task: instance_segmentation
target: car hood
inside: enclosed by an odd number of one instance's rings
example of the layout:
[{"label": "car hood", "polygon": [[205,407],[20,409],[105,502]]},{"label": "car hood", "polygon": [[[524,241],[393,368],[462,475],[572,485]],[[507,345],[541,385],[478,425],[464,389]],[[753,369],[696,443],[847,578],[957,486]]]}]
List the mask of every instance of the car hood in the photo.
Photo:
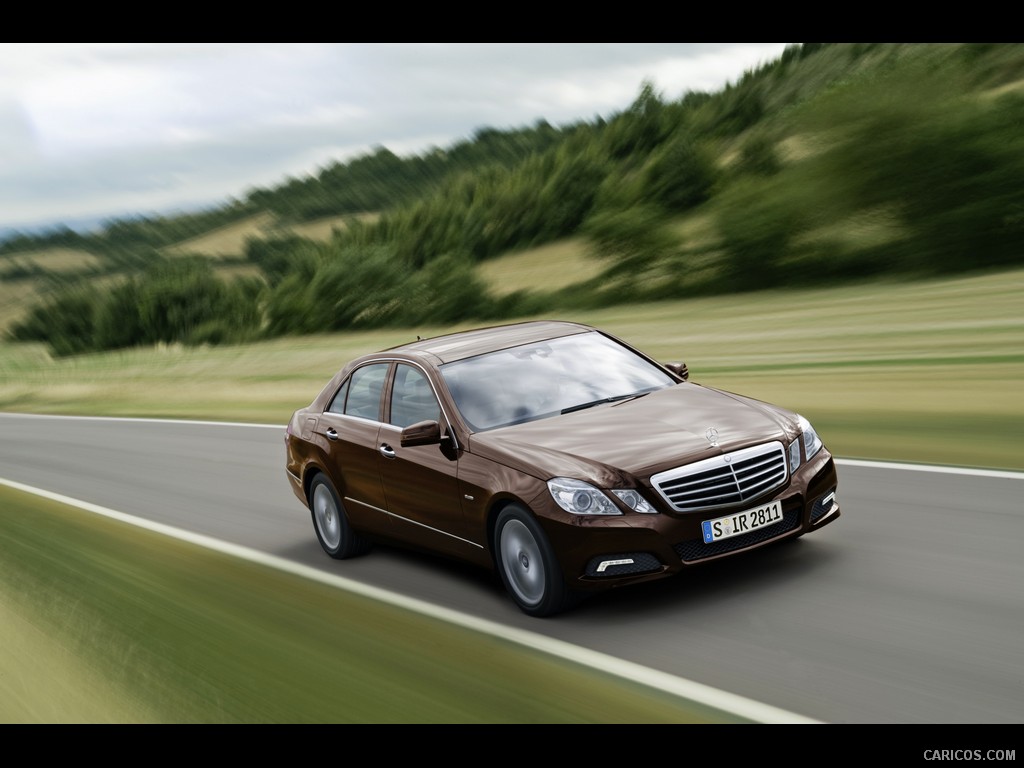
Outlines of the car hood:
[{"label": "car hood", "polygon": [[797,436],[796,415],[776,406],[694,383],[682,383],[637,398],[471,435],[470,451],[544,480],[557,476],[588,478],[607,487],[633,483],[654,473],[763,442],[779,440],[786,444]]}]

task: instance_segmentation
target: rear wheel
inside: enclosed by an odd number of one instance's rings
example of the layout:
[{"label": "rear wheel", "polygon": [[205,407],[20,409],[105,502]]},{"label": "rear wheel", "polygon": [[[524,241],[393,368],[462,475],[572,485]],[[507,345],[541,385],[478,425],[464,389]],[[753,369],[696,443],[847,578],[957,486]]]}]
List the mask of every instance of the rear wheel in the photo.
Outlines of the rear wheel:
[{"label": "rear wheel", "polygon": [[500,513],[496,522],[494,548],[498,569],[504,586],[521,610],[531,616],[544,617],[564,611],[577,602],[576,596],[566,585],[552,547],[538,522],[529,512],[519,505],[510,505]]},{"label": "rear wheel", "polygon": [[309,502],[313,523],[319,542],[327,554],[336,559],[344,559],[363,554],[370,549],[370,542],[353,530],[348,520],[341,502],[333,486],[325,475],[319,474],[313,481],[310,488]]}]

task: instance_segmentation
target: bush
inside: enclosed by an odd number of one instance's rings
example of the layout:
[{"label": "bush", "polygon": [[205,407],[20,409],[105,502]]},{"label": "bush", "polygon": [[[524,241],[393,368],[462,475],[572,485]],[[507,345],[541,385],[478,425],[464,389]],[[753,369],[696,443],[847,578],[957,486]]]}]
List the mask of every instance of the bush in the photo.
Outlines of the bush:
[{"label": "bush", "polygon": [[686,133],[682,133],[654,154],[645,169],[645,199],[661,206],[667,212],[678,215],[708,200],[718,174],[712,156],[705,148]]},{"label": "bush", "polygon": [[203,343],[246,338],[256,333],[261,323],[259,304],[262,282],[250,280],[226,283],[217,277],[208,261],[201,259],[183,259],[158,263],[140,277],[118,284],[105,293],[91,287],[64,289],[48,301],[33,308],[23,322],[15,326],[11,335],[16,340],[46,341],[56,355],[66,355],[161,342]]},{"label": "bush", "polygon": [[742,173],[764,176],[773,176],[781,170],[782,164],[773,142],[765,133],[759,133],[746,140],[741,148],[737,169]]},{"label": "bush", "polygon": [[908,97],[900,106],[862,121],[845,144],[831,154],[836,173],[843,174],[853,186],[857,201],[865,207],[884,204],[900,212],[913,247],[904,250],[897,269],[922,273],[948,272],[1021,263],[1024,259],[1024,186],[1019,182],[1024,173],[1024,98],[1008,96],[994,102],[940,103],[917,101]]},{"label": "bush", "polygon": [[377,246],[359,248],[348,248],[323,264],[314,276],[309,292],[310,303],[306,308],[312,317],[317,318],[317,331],[380,327],[389,323],[399,316],[404,295],[403,287],[408,275],[391,250]]},{"label": "bush", "polygon": [[736,291],[746,291],[778,285],[785,277],[782,264],[789,251],[791,243],[800,228],[799,211],[784,196],[777,194],[771,185],[763,183],[749,183],[742,186],[721,209],[717,221],[724,253],[721,274],[722,289]]},{"label": "bush", "polygon": [[486,285],[477,277],[472,260],[467,256],[458,256],[449,254],[436,259],[406,281],[403,291],[402,311],[398,321],[411,325],[422,324],[445,325],[486,317],[494,311]]},{"label": "bush", "polygon": [[95,349],[94,343],[97,313],[102,302],[100,293],[90,286],[75,286],[62,289],[47,300],[33,307],[26,318],[13,326],[9,334],[12,339],[19,341],[42,341],[47,343],[55,355],[64,356],[77,354]]}]

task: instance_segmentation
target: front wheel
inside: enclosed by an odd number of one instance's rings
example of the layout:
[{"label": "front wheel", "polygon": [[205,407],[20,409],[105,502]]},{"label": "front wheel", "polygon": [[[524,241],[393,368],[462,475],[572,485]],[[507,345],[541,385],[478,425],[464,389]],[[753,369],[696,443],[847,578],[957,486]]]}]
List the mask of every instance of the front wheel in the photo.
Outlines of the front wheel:
[{"label": "front wheel", "polygon": [[370,548],[370,542],[354,531],[349,522],[335,489],[327,477],[321,474],[313,480],[310,489],[309,504],[315,531],[322,547],[328,555],[336,559],[345,559],[366,553]]},{"label": "front wheel", "polygon": [[576,602],[576,596],[568,589],[551,545],[536,519],[525,509],[517,505],[510,505],[500,513],[496,522],[494,548],[498,569],[504,586],[521,610],[530,616],[545,617],[564,611]]}]

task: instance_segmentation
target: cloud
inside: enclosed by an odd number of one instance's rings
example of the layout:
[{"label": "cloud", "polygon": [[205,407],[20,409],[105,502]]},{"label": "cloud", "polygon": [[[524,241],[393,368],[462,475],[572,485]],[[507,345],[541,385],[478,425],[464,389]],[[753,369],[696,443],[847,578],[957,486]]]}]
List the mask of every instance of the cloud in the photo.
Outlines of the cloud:
[{"label": "cloud", "polygon": [[664,97],[675,100],[690,90],[716,91],[748,70],[779,56],[787,44],[645,43],[37,44],[17,43],[0,46],[0,228],[27,227],[218,204],[255,187],[271,186],[383,145],[402,156],[450,144],[484,127],[503,129],[531,125],[542,119],[556,125],[608,116],[629,106],[644,82],[651,82]]}]

